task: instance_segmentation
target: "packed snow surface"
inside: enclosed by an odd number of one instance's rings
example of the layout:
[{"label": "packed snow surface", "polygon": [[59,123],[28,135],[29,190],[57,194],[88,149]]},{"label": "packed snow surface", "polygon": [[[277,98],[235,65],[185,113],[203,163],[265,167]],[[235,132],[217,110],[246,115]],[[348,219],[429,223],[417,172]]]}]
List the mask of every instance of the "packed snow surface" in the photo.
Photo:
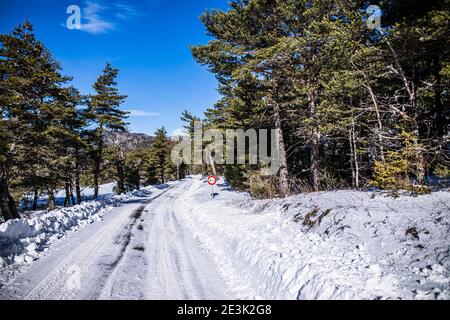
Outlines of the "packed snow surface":
[{"label": "packed snow surface", "polygon": [[244,193],[234,191],[221,179],[212,191],[204,177],[194,176],[183,181],[156,188],[151,187],[122,196],[106,195],[99,200],[38,215],[30,219],[13,220],[0,225],[0,298],[57,299],[236,299],[450,299],[450,193],[444,191],[416,197],[406,195],[395,198],[379,192],[342,191],[309,193],[290,197],[286,199],[254,200]]},{"label": "packed snow surface", "polygon": [[33,215],[29,218],[25,217],[18,219],[10,220],[4,223],[0,224],[0,268],[9,265],[17,265],[29,263],[37,259],[42,253],[46,251],[53,242],[61,238],[71,231],[76,231],[83,227],[96,221],[101,221],[103,216],[114,207],[119,205],[124,200],[148,195],[152,193],[152,187],[148,187],[141,190],[135,190],[129,193],[120,195],[112,195],[112,188],[114,183],[111,183],[100,186],[99,200],[95,201],[86,201],[73,207],[61,208],[48,212],[40,211]]}]

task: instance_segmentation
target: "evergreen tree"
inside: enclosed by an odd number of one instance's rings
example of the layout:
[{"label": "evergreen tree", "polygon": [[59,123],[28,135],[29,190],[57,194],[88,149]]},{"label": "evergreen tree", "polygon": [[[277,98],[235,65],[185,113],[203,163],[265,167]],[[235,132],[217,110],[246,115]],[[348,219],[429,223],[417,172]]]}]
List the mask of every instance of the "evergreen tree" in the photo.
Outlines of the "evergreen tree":
[{"label": "evergreen tree", "polygon": [[70,79],[58,73],[61,68],[41,42],[36,39],[33,33],[33,27],[28,21],[18,27],[10,34],[0,35],[0,82],[0,101],[2,129],[5,133],[2,137],[3,143],[1,159],[0,194],[3,215],[5,220],[19,217],[15,203],[10,191],[11,183],[17,190],[29,188],[35,191],[40,188],[52,189],[57,173],[54,167],[56,156],[51,144],[54,138],[53,133],[60,130],[59,116],[64,112],[64,108],[60,101],[62,93],[61,86]]},{"label": "evergreen tree", "polygon": [[118,73],[118,69],[112,67],[108,62],[105,68],[93,86],[96,93],[90,97],[88,104],[88,117],[98,126],[93,133],[93,138],[96,144],[92,146],[92,154],[94,166],[93,170],[94,182],[94,199],[98,197],[99,185],[99,180],[102,168],[104,145],[104,130],[108,129],[114,131],[126,131],[126,123],[124,122],[127,112],[123,111],[119,109],[120,105],[125,101],[126,95],[120,95],[117,88],[116,78]]},{"label": "evergreen tree", "polygon": [[[287,184],[287,174],[304,190],[315,190],[349,184],[357,188],[371,181],[372,174],[379,175],[388,154],[408,158],[408,176],[422,185],[427,167],[447,165],[448,161],[448,116],[442,106],[448,103],[448,92],[444,88],[448,81],[448,23],[449,9],[443,0],[428,6],[421,5],[421,1],[409,2],[393,1],[383,2],[383,26],[375,30],[367,29],[365,10],[368,4],[363,1],[290,1],[249,0],[245,1],[231,1],[229,11],[214,10],[207,12],[201,18],[210,36],[215,37],[208,44],[192,47],[192,53],[199,63],[205,64],[217,77],[222,98],[206,114],[206,121],[218,128],[274,128],[280,133],[278,141],[281,167],[278,176],[278,195],[287,195],[292,187]],[[249,166],[225,166],[226,177],[236,186],[251,185],[253,181],[260,181]],[[410,135],[410,145],[404,153],[404,134]],[[308,174],[308,184],[303,182]]]},{"label": "evergreen tree", "polygon": [[135,189],[140,189],[141,179],[145,174],[145,162],[146,156],[148,152],[146,149],[138,149],[129,151],[126,155],[126,167],[125,186],[126,190],[131,191]]},{"label": "evergreen tree", "polygon": [[156,130],[154,139],[151,147],[149,152],[148,175],[147,179],[150,183],[158,181],[160,183],[166,183],[170,169],[170,162],[171,164],[170,155],[169,141],[166,130],[162,126],[162,128]]}]

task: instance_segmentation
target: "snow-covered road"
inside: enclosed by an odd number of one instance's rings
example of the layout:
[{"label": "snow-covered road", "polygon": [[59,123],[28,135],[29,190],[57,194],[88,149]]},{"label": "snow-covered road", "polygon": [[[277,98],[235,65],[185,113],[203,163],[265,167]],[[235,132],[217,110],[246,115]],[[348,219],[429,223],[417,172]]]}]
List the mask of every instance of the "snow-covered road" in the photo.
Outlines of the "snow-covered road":
[{"label": "snow-covered road", "polygon": [[174,209],[179,197],[191,182],[187,180],[147,197],[124,201],[121,206],[115,208],[104,217],[103,221],[92,224],[70,235],[53,246],[51,252],[34,263],[10,283],[0,289],[0,299],[202,299],[233,298],[209,254],[180,222]]},{"label": "snow-covered road", "polygon": [[246,193],[233,190],[222,178],[213,189],[217,195],[213,200],[205,177],[195,176],[168,185],[147,187],[123,196],[105,195],[104,200],[86,202],[78,206],[60,209],[28,219],[12,220],[0,226],[0,299],[280,299],[450,299],[450,207],[450,192],[443,191],[417,197],[405,195],[395,198],[380,192],[368,192],[348,190],[299,194],[285,199],[254,200]]}]

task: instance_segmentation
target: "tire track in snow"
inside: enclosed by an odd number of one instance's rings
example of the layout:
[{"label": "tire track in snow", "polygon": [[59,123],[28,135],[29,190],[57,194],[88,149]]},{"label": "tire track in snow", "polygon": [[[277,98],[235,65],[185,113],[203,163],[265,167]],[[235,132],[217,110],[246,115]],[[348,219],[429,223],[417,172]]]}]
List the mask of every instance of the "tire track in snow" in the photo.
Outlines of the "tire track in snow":
[{"label": "tire track in snow", "polygon": [[[128,279],[121,279],[118,271],[123,267],[126,268],[129,266],[123,265],[123,261],[130,253],[130,245],[132,242],[135,231],[135,225],[142,216],[144,212],[149,212],[146,209],[153,201],[159,198],[171,190],[174,187],[172,186],[149,200],[134,211],[131,216],[131,220],[127,226],[124,233],[121,234],[116,238],[115,243],[121,244],[120,252],[113,262],[109,264],[110,272],[106,274],[99,287],[99,292],[98,299],[109,299],[115,298],[114,285],[117,283]],[[143,220],[148,217],[145,217],[141,221]]]},{"label": "tire track in snow", "polygon": [[[73,267],[75,266],[78,273],[85,277],[90,275],[93,268],[103,250],[117,239],[112,236],[117,234],[129,218],[124,221],[124,215],[118,214],[115,218],[91,236],[86,239],[74,250],[57,265],[55,269],[44,277],[25,297],[25,299],[39,300],[46,299],[72,299],[77,296],[79,289],[77,286],[68,286],[73,276]],[[131,217],[132,221],[128,223],[129,233],[125,235],[125,239],[117,256],[108,267],[104,265],[103,275],[97,280],[104,280],[97,282],[97,288],[102,288],[103,284],[109,277],[108,275],[116,269],[126,251],[130,241],[132,228],[142,213],[138,211],[144,208],[149,203],[158,198],[171,189],[172,187],[151,198],[145,204],[134,211]],[[106,274],[106,279],[103,278]]]}]

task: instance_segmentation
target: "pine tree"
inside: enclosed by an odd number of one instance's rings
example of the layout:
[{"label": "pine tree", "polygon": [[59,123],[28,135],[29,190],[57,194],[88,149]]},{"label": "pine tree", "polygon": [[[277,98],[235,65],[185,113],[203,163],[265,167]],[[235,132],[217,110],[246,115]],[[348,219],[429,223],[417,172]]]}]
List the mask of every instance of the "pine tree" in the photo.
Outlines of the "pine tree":
[{"label": "pine tree", "polygon": [[126,162],[125,160],[126,167],[126,171],[125,184],[126,190],[131,191],[135,189],[140,189],[141,179],[145,174],[145,163],[146,155],[148,154],[148,150],[139,148],[139,149],[129,151],[126,155]]},{"label": "pine tree", "polygon": [[59,157],[61,161],[62,176],[66,193],[64,205],[68,206],[70,202],[75,205],[75,198],[73,193],[75,190],[76,196],[76,203],[80,204],[82,200],[81,195],[80,176],[84,161],[83,156],[87,147],[87,142],[85,138],[86,120],[83,110],[78,108],[83,102],[83,98],[76,88],[70,87],[63,90],[61,97],[61,103],[64,107],[63,112],[60,117],[59,128],[60,126],[60,136],[58,145],[54,145],[60,152]]},{"label": "pine tree", "polygon": [[[256,114],[261,102],[277,133],[279,153],[279,192],[282,197],[290,194],[290,187],[288,181],[288,171],[283,123],[284,113],[280,106],[280,88],[286,80],[283,75],[285,68],[289,66],[289,61],[278,55],[272,49],[276,46],[278,38],[284,35],[279,23],[283,23],[281,17],[285,12],[278,11],[278,6],[274,6],[270,1],[252,1],[250,2],[231,2],[231,9],[227,12],[218,11],[206,12],[202,17],[202,21],[210,34],[216,38],[207,45],[192,48],[193,55],[199,62],[209,65],[211,70],[216,73],[217,77],[221,83],[223,92],[231,92],[240,85],[245,86],[250,83],[255,84],[262,91],[264,98],[257,104],[241,104],[243,108],[254,107],[251,113]],[[225,98],[222,102],[230,101],[233,105],[227,106],[227,108],[234,109],[239,107],[236,100]]]},{"label": "pine tree", "polygon": [[[184,125],[183,127],[185,131],[188,135],[188,139],[190,139],[191,143],[191,159],[193,159],[193,157],[194,147],[192,142],[194,141],[195,126],[201,123],[202,123],[202,121],[199,117],[195,116],[186,110],[185,109],[182,113],[180,118],[183,123],[184,121]],[[193,172],[197,173],[201,173],[201,169],[196,169],[197,166],[195,165],[190,164],[191,170]]]},{"label": "pine tree", "polygon": [[165,183],[167,180],[170,167],[170,154],[169,141],[166,130],[162,126],[162,128],[156,130],[154,139],[151,147],[149,152],[148,175],[147,180],[154,183],[156,180],[160,183]]},{"label": "pine tree", "polygon": [[93,133],[95,144],[92,150],[92,154],[94,165],[93,171],[94,179],[94,199],[98,197],[99,185],[99,180],[102,167],[104,146],[104,130],[108,129],[114,131],[126,131],[126,123],[124,122],[127,112],[119,110],[120,105],[126,100],[126,95],[120,95],[117,88],[116,78],[118,73],[118,69],[112,67],[108,62],[105,68],[93,86],[96,93],[90,97],[88,104],[88,109],[87,113],[89,118],[98,126]]},{"label": "pine tree", "polygon": [[52,133],[58,130],[58,113],[62,111],[59,99],[62,91],[61,86],[67,82],[70,78],[62,76],[59,71],[61,68],[58,62],[54,60],[50,52],[34,36],[32,26],[28,21],[18,27],[10,34],[0,35],[0,76],[1,86],[0,105],[2,117],[2,127],[7,133],[2,136],[4,145],[1,158],[0,195],[2,203],[2,211],[5,219],[15,218],[19,217],[14,200],[9,190],[12,183],[17,190],[30,188],[35,191],[40,188],[52,189],[57,173],[54,169],[55,157],[51,144],[53,138]]}]

